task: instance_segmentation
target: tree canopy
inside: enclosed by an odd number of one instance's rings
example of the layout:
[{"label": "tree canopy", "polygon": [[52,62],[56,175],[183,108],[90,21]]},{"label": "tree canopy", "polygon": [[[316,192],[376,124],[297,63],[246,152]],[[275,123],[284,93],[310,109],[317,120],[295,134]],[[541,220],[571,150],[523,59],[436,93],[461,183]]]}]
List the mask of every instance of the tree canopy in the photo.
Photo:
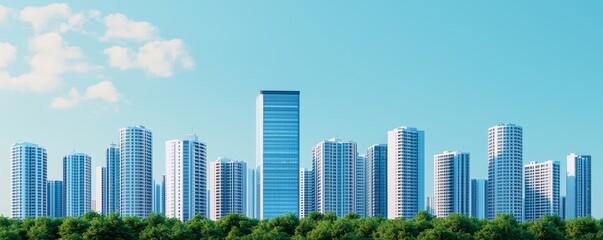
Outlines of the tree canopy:
[{"label": "tree canopy", "polygon": [[510,215],[498,215],[494,220],[481,220],[460,214],[452,214],[445,218],[435,218],[423,210],[412,219],[386,219],[382,217],[361,217],[354,213],[339,217],[331,212],[324,214],[314,212],[301,220],[291,213],[268,220],[251,219],[241,214],[230,214],[217,221],[208,220],[199,215],[185,222],[155,214],[142,218],[133,216],[123,217],[116,212],[105,216],[92,212],[87,213],[80,217],[72,217],[53,219],[47,217],[19,219],[0,217],[0,239],[87,239],[102,240],[151,239],[155,240],[182,239],[207,239],[218,240],[241,239],[251,240],[260,239],[413,239],[421,240],[444,239],[466,240],[529,239],[603,239],[603,220],[597,220],[590,217],[585,217],[569,220],[564,220],[557,216],[546,216],[538,220],[520,223]]}]

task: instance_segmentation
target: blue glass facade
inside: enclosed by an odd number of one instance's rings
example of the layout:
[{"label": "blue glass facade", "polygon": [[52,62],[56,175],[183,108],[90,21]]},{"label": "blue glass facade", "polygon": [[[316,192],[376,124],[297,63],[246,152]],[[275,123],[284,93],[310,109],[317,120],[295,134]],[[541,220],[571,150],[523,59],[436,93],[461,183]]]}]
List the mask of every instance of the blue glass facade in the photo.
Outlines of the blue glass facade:
[{"label": "blue glass facade", "polygon": [[47,198],[48,196],[47,203],[47,215],[52,218],[61,218],[65,216],[63,200],[63,181],[56,180],[52,181],[47,181]]},{"label": "blue glass facade", "polygon": [[120,201],[120,166],[119,149],[116,144],[111,144],[106,150],[106,160],[107,182],[107,212],[109,213],[116,212],[120,211],[119,199]]},{"label": "blue glass facade", "polygon": [[64,183],[65,215],[67,216],[80,216],[91,210],[91,159],[88,155],[80,153],[75,153],[65,156],[63,159],[63,175]]},{"label": "blue glass facade", "polygon": [[300,126],[299,115],[299,91],[261,91],[256,100],[256,162],[258,166],[260,182],[259,193],[259,214],[261,219],[267,219],[288,213],[292,213],[298,216],[299,192],[299,130]]},{"label": "blue glass facade", "polygon": [[367,208],[367,216],[373,217],[378,216],[387,217],[387,144],[377,144],[368,148],[366,159],[366,164]]}]

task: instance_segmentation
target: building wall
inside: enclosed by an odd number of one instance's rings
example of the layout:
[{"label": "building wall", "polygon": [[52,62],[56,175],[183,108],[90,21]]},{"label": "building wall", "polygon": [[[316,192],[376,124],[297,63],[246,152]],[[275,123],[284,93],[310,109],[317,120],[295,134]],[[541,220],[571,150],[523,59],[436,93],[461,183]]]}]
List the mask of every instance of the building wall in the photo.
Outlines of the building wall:
[{"label": "building wall", "polygon": [[120,211],[123,216],[128,216],[135,215],[139,217],[147,217],[152,210],[152,152],[152,135],[151,131],[142,126],[130,127],[120,129],[119,153],[120,159]]},{"label": "building wall", "polygon": [[342,216],[350,212],[356,212],[357,176],[357,146],[355,142],[345,142],[339,139],[332,139],[322,141],[313,148],[313,168],[315,172],[315,192],[316,196],[315,201],[317,212],[325,213],[333,210],[338,216]]},{"label": "building wall", "polygon": [[119,149],[116,144],[112,144],[107,147],[106,152],[107,186],[107,213],[120,212],[120,203],[119,205],[120,197],[120,164]]},{"label": "building wall", "polygon": [[541,163],[532,162],[524,166],[525,186],[524,220],[528,220],[532,221],[540,218],[545,215],[553,215],[559,213],[560,199],[560,182],[559,177],[560,167],[558,161],[549,161]]},{"label": "building wall", "polygon": [[419,210],[424,209],[424,132],[411,127],[400,127],[388,132],[388,163],[387,167],[388,187],[388,215],[387,217],[391,219],[400,217],[407,218],[413,218]]},{"label": "building wall", "polygon": [[299,132],[300,124],[299,95],[299,91],[261,91],[256,100],[256,161],[259,172],[259,215],[260,219],[269,219],[276,216],[281,216],[289,212],[298,215],[299,203]]},{"label": "building wall", "polygon": [[487,192],[488,194],[487,187],[487,180],[483,179],[471,179],[471,211],[470,216],[475,217],[479,219],[483,219],[487,217]]},{"label": "building wall", "polygon": [[64,156],[63,160],[63,176],[65,196],[65,216],[81,216],[85,213],[91,210],[91,194],[92,190],[91,185],[91,157],[82,153],[75,153]]},{"label": "building wall", "polygon": [[579,217],[591,215],[591,200],[592,196],[591,189],[591,156],[587,155],[578,155],[573,153],[567,156],[566,194],[566,218],[571,219]]},{"label": "building wall", "polygon": [[210,168],[211,182],[210,186],[212,210],[210,214],[210,219],[217,220],[231,213],[235,213],[246,214],[246,180],[247,166],[245,162],[233,160],[226,158],[220,158],[215,161],[210,163]]},{"label": "building wall", "polygon": [[197,135],[188,135],[184,138],[166,142],[166,171],[165,208],[166,216],[176,218],[185,221],[199,214],[208,218],[206,197],[207,183],[207,175],[206,144],[199,141]]},{"label": "building wall", "polygon": [[378,216],[387,217],[387,144],[377,144],[368,148],[366,158],[366,195],[367,203],[366,201],[367,209],[366,207],[367,216],[373,217]]},{"label": "building wall", "polygon": [[469,213],[469,191],[470,187],[469,176],[470,158],[469,153],[457,152],[445,152],[441,154],[434,155],[434,183],[435,215],[438,217],[446,217],[452,213],[460,213],[468,215]]},{"label": "building wall", "polygon": [[65,217],[64,205],[63,192],[63,181],[57,180],[47,181],[47,198],[48,196],[47,203],[47,215],[52,218],[60,218]]},{"label": "building wall", "polygon": [[523,157],[523,132],[521,127],[513,124],[501,124],[488,129],[488,218],[493,219],[498,213],[509,214],[513,214],[516,219],[522,219],[523,187],[522,189]]},{"label": "building wall", "polygon": [[11,198],[11,215],[13,218],[40,217],[46,215],[46,202],[47,198],[46,194],[47,174],[47,156],[46,149],[38,145],[29,143],[16,143],[11,146],[10,158],[11,170],[10,194]]},{"label": "building wall", "polygon": [[314,201],[315,201],[314,178],[314,174],[312,170],[302,168],[300,171],[300,218],[308,217],[310,213],[316,211]]}]

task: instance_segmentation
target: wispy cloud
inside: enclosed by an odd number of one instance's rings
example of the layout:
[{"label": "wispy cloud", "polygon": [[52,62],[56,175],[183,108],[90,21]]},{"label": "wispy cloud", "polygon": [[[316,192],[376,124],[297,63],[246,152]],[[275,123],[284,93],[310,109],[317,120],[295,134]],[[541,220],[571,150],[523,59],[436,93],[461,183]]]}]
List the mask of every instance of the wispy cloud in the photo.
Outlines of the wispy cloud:
[{"label": "wispy cloud", "polygon": [[42,32],[45,28],[51,21],[68,19],[71,15],[69,6],[64,3],[54,3],[41,7],[27,7],[20,11],[19,19],[26,22],[29,22],[32,26],[35,32]]},{"label": "wispy cloud", "polygon": [[[29,59],[30,71],[15,77],[11,77],[9,73],[5,72],[0,76],[0,89],[24,90],[37,92],[54,90],[62,84],[62,74],[69,72],[93,71],[99,68],[93,65],[88,64],[82,61],[83,56],[80,48],[67,45],[60,34],[56,32],[49,32],[44,34],[36,35],[29,40],[29,51],[32,55]],[[3,58],[9,62],[14,59],[14,55],[6,54],[4,53],[0,55],[0,65]],[[10,50],[10,44],[4,44],[5,48]]]},{"label": "wispy cloud", "polygon": [[138,41],[145,41],[155,39],[157,35],[157,28],[148,22],[144,21],[133,21],[129,19],[126,15],[119,13],[114,14],[110,14],[104,18],[104,24],[106,28],[105,34],[101,38],[102,41],[106,41],[112,39],[122,39]]},{"label": "wispy cloud", "polygon": [[103,51],[109,58],[108,61],[111,67],[123,70],[137,68],[145,70],[152,75],[163,77],[168,77],[173,75],[174,69],[177,66],[187,69],[193,68],[194,64],[192,59],[186,50],[186,47],[181,39],[173,39],[171,40],[157,40],[149,42],[142,46],[135,53],[127,48],[119,46],[115,46],[108,48]]},{"label": "wispy cloud", "polygon": [[[186,45],[182,39],[165,40],[160,36],[158,28],[148,21],[134,20],[122,13],[112,13],[105,15],[95,9],[73,10],[66,3],[53,3],[43,6],[30,6],[20,9],[12,9],[8,7],[0,6],[0,23],[6,23],[8,19],[14,18],[18,20],[10,23],[28,24],[33,29],[26,46],[0,41],[0,90],[13,90],[39,92],[56,91],[68,83],[64,78],[66,73],[78,73],[105,72],[101,75],[110,75],[102,65],[107,65],[114,70],[140,69],[152,76],[165,77],[173,76],[178,69],[190,69],[194,67],[194,62],[187,50]],[[69,108],[94,99],[100,99],[109,103],[119,102],[123,95],[117,91],[111,82],[105,81],[89,87],[82,94],[75,88],[71,88],[67,94],[53,99],[51,104],[52,108]],[[100,53],[107,57],[107,63],[97,64],[84,55],[83,47],[103,46],[104,50],[86,49],[88,53]],[[79,46],[69,44],[66,38],[74,36],[66,32],[75,33],[92,39],[98,43]],[[13,69],[25,69],[25,72],[11,74]],[[16,63],[28,65],[29,69],[16,65]]]},{"label": "wispy cloud", "polygon": [[70,108],[77,106],[82,102],[87,101],[98,100],[102,100],[109,103],[116,103],[122,98],[122,94],[117,91],[112,82],[108,81],[104,81],[95,85],[89,86],[85,91],[84,95],[80,95],[78,91],[74,88],[71,89],[67,97],[56,97],[52,100],[51,104],[51,108],[60,109]]}]

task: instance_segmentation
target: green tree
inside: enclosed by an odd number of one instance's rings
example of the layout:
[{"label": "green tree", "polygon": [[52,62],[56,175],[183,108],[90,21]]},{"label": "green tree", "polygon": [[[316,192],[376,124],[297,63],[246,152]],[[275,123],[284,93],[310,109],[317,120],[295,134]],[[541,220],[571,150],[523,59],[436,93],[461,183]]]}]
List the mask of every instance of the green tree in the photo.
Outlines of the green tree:
[{"label": "green tree", "polygon": [[590,217],[581,217],[574,219],[568,220],[566,223],[566,234],[569,238],[577,240],[584,240],[597,239],[597,232],[599,231],[599,227],[595,220]]},{"label": "green tree", "polygon": [[125,223],[120,216],[119,213],[110,213],[107,217],[93,218],[90,222],[90,226],[83,235],[84,239],[95,240],[124,240],[136,238],[135,237],[131,229]]},{"label": "green tree", "polygon": [[272,230],[276,230],[276,231],[285,233],[287,236],[291,237],[295,235],[295,230],[296,228],[299,224],[299,220],[295,215],[291,213],[287,213],[285,216],[281,216],[275,217],[269,220],[268,225],[268,227]]},{"label": "green tree", "polygon": [[88,222],[81,218],[77,217],[66,217],[62,223],[59,228],[59,234],[61,238],[59,239],[71,239],[69,240],[78,239],[83,239],[83,235],[86,231],[90,225],[89,222]]},{"label": "green tree", "polygon": [[508,214],[500,214],[492,221],[488,221],[483,225],[482,229],[475,234],[475,239],[484,240],[496,240],[519,239],[534,239],[533,235],[523,229],[513,216]]},{"label": "green tree", "polygon": [[34,225],[29,228],[28,233],[28,238],[31,239],[47,240],[50,239],[58,239],[59,226],[62,224],[60,219],[54,220],[48,217],[40,217],[35,220]]},{"label": "green tree", "polygon": [[220,239],[220,232],[217,227],[214,221],[204,218],[199,214],[194,217],[188,220],[186,224],[191,231],[195,239],[207,239],[211,240]]},{"label": "green tree", "polygon": [[325,219],[325,220],[320,221],[314,229],[307,234],[308,239],[319,240],[324,240],[333,239],[333,234],[331,229],[333,224],[331,221]]}]

